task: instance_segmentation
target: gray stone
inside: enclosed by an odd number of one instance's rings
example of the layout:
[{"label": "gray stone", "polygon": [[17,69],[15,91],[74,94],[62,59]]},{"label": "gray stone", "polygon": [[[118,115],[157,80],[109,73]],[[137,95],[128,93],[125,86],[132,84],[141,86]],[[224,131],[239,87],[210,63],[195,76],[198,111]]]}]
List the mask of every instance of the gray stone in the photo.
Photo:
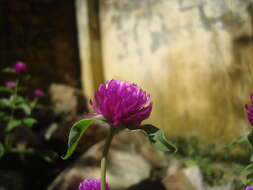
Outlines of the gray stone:
[{"label": "gray stone", "polygon": [[201,173],[200,168],[197,166],[193,166],[191,167],[185,168],[183,171],[184,173],[188,178],[191,183],[195,186],[197,190],[204,190],[203,177]]},{"label": "gray stone", "polygon": [[[144,134],[140,132],[122,131],[114,137],[110,151],[108,156],[109,162],[108,161],[107,180],[110,185],[112,190],[116,190],[125,189],[129,187],[137,184],[148,178],[152,177],[152,175],[157,168],[163,168],[167,166],[167,160],[164,155],[164,154],[154,148],[149,142]],[[48,188],[48,190],[68,190],[77,188],[78,183],[79,183],[85,178],[89,178],[93,177],[98,178],[100,177],[100,162],[102,147],[105,142],[101,142],[93,146],[76,161],[68,168],[63,171],[54,181]],[[160,175],[164,171],[160,170]]]},{"label": "gray stone", "polygon": [[80,90],[67,85],[61,84],[51,84],[50,89],[50,98],[56,113],[57,114],[63,115],[67,117],[68,118],[64,118],[64,120],[68,120],[79,114],[86,112],[87,110],[86,98]]},{"label": "gray stone", "polygon": [[207,187],[206,190],[235,190],[235,188],[233,182],[234,181],[230,181],[222,185],[218,186],[211,187]]},{"label": "gray stone", "polygon": [[1,168],[0,173],[0,190],[22,190],[24,187],[24,178],[21,173],[20,173],[16,171],[6,170],[2,170]]},{"label": "gray stone", "polygon": [[176,162],[177,163],[172,163],[168,169],[167,170],[167,175],[164,177],[163,182],[163,183],[166,188],[166,190],[204,190],[204,184],[203,186],[202,176],[200,170],[198,166],[195,166],[187,168],[180,169],[178,163]]}]

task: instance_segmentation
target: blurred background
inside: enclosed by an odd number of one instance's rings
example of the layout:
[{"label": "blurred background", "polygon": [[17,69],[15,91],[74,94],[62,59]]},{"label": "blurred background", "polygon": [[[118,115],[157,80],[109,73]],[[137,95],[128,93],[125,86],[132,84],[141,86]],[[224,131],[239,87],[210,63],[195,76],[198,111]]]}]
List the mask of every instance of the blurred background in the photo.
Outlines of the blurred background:
[{"label": "blurred background", "polygon": [[[249,156],[250,148],[246,145],[229,151],[227,147],[232,141],[241,137],[249,132],[250,127],[244,105],[250,102],[249,96],[253,91],[253,43],[253,0],[99,0],[28,0],[24,2],[16,0],[0,0],[0,69],[11,66],[18,61],[26,62],[31,77],[27,82],[29,89],[40,88],[46,93],[40,101],[47,108],[34,114],[40,118],[33,135],[39,135],[41,139],[40,146],[54,149],[60,155],[64,154],[69,128],[74,121],[83,117],[90,109],[87,105],[87,100],[91,98],[99,85],[107,80],[116,79],[134,82],[150,93],[154,107],[150,119],[145,123],[151,123],[160,128],[165,130],[169,138],[176,143],[179,148],[179,158],[171,157],[165,167],[159,166],[164,169],[175,165],[176,174],[170,167],[167,172],[175,174],[174,178],[168,177],[166,189],[184,189],[186,186],[191,189],[208,189],[206,184],[226,189],[236,189],[246,183],[243,179],[239,182],[234,183],[235,175],[243,165],[250,160]],[[91,133],[87,143],[71,160],[66,162],[59,159],[57,164],[39,163],[45,166],[44,177],[46,181],[38,181],[33,185],[38,185],[37,189],[54,189],[51,182],[56,178],[55,184],[62,180],[58,175],[64,169],[87,150],[95,142],[101,141],[106,133],[106,129],[98,124],[96,134]],[[114,185],[112,189],[141,189],[141,186],[134,186],[144,179],[150,179],[149,173],[155,168],[153,164],[142,178],[132,184]],[[193,170],[204,175],[192,181],[187,178],[192,171],[187,170],[186,166],[199,166]],[[81,176],[86,176],[85,172],[79,175],[76,170],[72,171],[74,180],[67,184],[77,184]],[[4,173],[11,159],[16,160],[15,156],[11,155],[0,162],[6,168],[0,172]],[[9,178],[5,181],[0,179],[0,189],[12,189],[1,184],[6,184]],[[176,184],[176,180],[187,183],[172,188],[170,184]],[[9,77],[1,74],[0,82],[4,83]],[[27,184],[27,179],[18,172],[21,177],[22,184]],[[21,161],[18,166],[13,167],[11,171],[18,167],[27,166]],[[41,167],[34,167],[28,171],[34,172]],[[77,189],[66,185],[62,189]],[[28,185],[24,185],[19,189],[28,189]],[[220,163],[214,166],[210,164],[214,161]],[[159,177],[154,179],[164,179],[158,171]],[[152,180],[144,184],[156,183]],[[26,96],[31,96],[28,89]],[[30,158],[36,163],[36,158]],[[126,143],[123,137],[122,144]],[[137,150],[140,145],[136,143]],[[49,169],[51,173],[46,175]]]}]

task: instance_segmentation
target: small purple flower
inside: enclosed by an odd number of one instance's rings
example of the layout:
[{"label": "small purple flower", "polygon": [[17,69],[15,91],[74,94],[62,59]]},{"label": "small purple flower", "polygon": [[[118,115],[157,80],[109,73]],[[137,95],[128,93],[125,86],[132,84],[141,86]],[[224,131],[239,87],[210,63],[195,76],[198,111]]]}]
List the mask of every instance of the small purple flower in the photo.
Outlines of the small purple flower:
[{"label": "small purple flower", "polygon": [[24,63],[20,61],[16,62],[17,63],[13,66],[13,70],[16,71],[14,72],[18,74],[23,73],[27,71],[27,65]]},{"label": "small purple flower", "polygon": [[[82,181],[79,185],[79,190],[100,190],[100,180],[96,179],[85,179],[83,183]],[[109,186],[110,185],[106,184],[106,190],[110,190]]]},{"label": "small purple flower", "polygon": [[5,83],[5,87],[10,88],[14,87],[15,85],[16,87],[16,82],[14,81],[6,81]]},{"label": "small purple flower", "polygon": [[248,114],[248,119],[251,125],[253,126],[253,94],[250,96],[251,102],[252,105],[245,105],[246,110],[247,108]]},{"label": "small purple flower", "polygon": [[135,84],[128,82],[123,82],[119,80],[112,80],[105,83],[106,84],[101,84],[98,90],[95,94],[94,97],[96,104],[94,104],[90,99],[90,105],[95,109],[97,113],[102,115],[112,126],[139,126],[143,120],[147,119],[150,115],[152,108],[152,103],[149,103],[150,96],[144,91]]},{"label": "small purple flower", "polygon": [[44,95],[44,92],[40,89],[35,89],[34,94],[34,96],[38,97]]},{"label": "small purple flower", "polygon": [[253,186],[248,186],[244,189],[247,190],[253,190]]}]

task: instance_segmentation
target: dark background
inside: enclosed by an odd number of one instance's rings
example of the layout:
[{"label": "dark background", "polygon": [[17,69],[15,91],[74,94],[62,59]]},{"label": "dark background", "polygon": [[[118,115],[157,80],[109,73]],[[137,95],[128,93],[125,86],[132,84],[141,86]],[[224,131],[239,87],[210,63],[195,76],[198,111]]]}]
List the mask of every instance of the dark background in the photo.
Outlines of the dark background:
[{"label": "dark background", "polygon": [[46,90],[51,82],[68,84],[76,87],[80,87],[80,63],[78,51],[77,31],[75,13],[75,1],[69,0],[0,0],[0,68],[4,66],[11,66],[17,61],[22,61],[28,64],[30,74],[32,74],[32,80],[29,81],[31,88],[39,87]]}]

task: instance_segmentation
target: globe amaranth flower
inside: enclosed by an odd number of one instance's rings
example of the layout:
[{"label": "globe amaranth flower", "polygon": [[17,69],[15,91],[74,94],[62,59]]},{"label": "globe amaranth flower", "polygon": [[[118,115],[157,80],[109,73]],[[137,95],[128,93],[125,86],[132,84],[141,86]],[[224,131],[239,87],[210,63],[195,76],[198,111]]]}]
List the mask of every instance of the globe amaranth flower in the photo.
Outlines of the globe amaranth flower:
[{"label": "globe amaranth flower", "polygon": [[44,92],[40,89],[35,89],[34,92],[34,96],[39,97],[39,96],[43,96],[44,94]]},{"label": "globe amaranth flower", "polygon": [[128,82],[123,82],[119,80],[110,80],[103,84],[101,84],[98,90],[95,94],[94,97],[96,104],[90,101],[90,105],[95,109],[97,113],[102,115],[112,126],[139,126],[141,122],[149,117],[152,109],[152,102],[149,102],[150,96],[144,91],[135,84]]},{"label": "globe amaranth flower", "polygon": [[10,88],[14,87],[15,85],[16,87],[16,82],[14,81],[6,81],[5,83],[5,87]]},{"label": "globe amaranth flower", "polygon": [[[79,190],[100,190],[100,180],[98,179],[94,179],[95,178],[91,179],[85,179],[83,183],[82,181],[79,185]],[[109,186],[110,185],[106,184],[106,190],[110,190]]]},{"label": "globe amaranth flower", "polygon": [[23,73],[27,71],[27,65],[24,63],[20,61],[18,61],[18,63],[17,61],[15,65],[14,63],[13,70],[16,71],[14,72],[18,74]]},{"label": "globe amaranth flower", "polygon": [[253,190],[253,186],[248,186],[244,189],[247,190]]},{"label": "globe amaranth flower", "polygon": [[251,125],[253,125],[253,95],[250,96],[251,101],[251,105],[245,105],[246,110],[247,108],[248,114],[248,119]]}]

